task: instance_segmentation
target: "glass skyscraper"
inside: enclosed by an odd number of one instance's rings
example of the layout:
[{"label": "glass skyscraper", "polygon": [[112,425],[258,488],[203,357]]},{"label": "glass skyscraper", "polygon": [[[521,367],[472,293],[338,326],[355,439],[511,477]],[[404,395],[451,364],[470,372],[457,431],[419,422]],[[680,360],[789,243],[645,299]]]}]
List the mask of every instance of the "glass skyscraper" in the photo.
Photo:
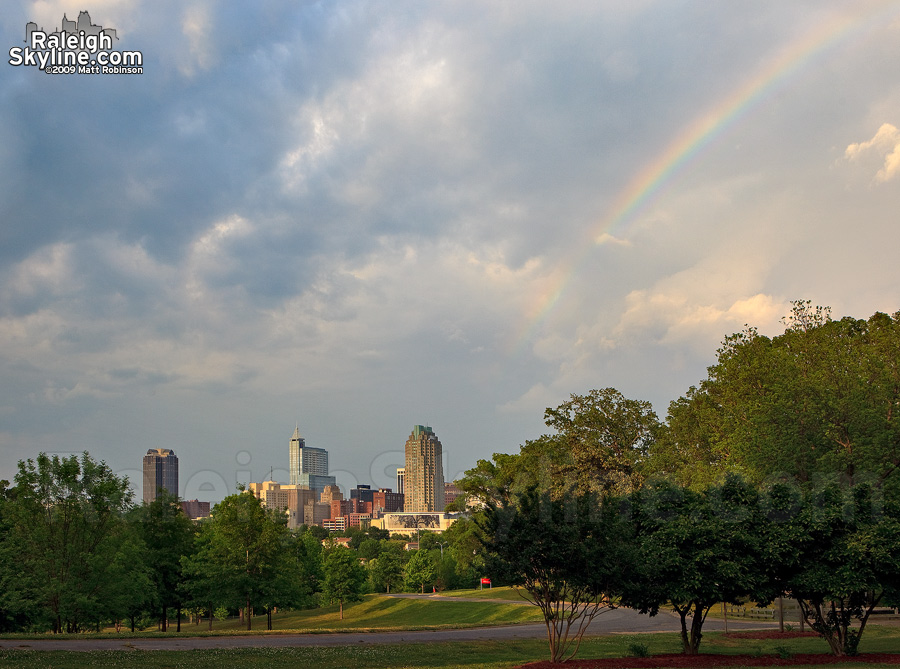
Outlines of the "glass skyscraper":
[{"label": "glass skyscraper", "polygon": [[297,426],[291,438],[289,446],[289,473],[291,485],[298,485],[321,492],[326,485],[336,485],[335,477],[329,476],[328,453],[325,449],[309,447],[305,445],[305,441],[299,432],[299,426]]},{"label": "glass skyscraper", "polygon": [[148,504],[156,499],[159,490],[164,489],[173,495],[178,496],[179,492],[178,467],[178,459],[173,450],[169,449],[149,449],[143,459],[143,501]]}]

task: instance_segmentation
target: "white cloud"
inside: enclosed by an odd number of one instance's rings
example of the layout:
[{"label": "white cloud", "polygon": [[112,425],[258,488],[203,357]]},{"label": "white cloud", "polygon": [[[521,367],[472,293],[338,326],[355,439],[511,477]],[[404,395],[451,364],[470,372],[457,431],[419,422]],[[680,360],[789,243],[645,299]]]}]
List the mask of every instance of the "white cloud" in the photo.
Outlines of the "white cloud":
[{"label": "white cloud", "polygon": [[194,76],[198,70],[207,70],[213,65],[215,44],[213,37],[214,28],[212,7],[204,0],[198,0],[191,3],[184,9],[181,19],[181,31],[187,41],[187,53],[181,52],[178,61],[179,67],[183,75],[190,77]]},{"label": "white cloud", "polygon": [[888,182],[900,174],[900,130],[891,124],[885,122],[871,139],[860,143],[849,144],[845,151],[845,159],[852,161],[861,160],[873,154],[884,161],[882,166],[875,175],[875,183],[882,183]]},{"label": "white cloud", "polygon": [[[596,228],[622,191],[650,169],[699,114],[735,92],[750,74],[839,3],[732,5],[712,13],[699,2],[452,3],[191,3],[98,1],[89,7],[93,21],[130,31],[121,46],[142,49],[149,65],[140,77],[78,82],[13,70],[14,95],[0,95],[0,125],[13,143],[0,153],[2,243],[0,247],[0,408],[5,420],[0,441],[11,462],[46,444],[75,441],[134,468],[141,449],[172,439],[186,468],[234,469],[233,455],[253,446],[254,464],[279,467],[295,420],[348,472],[374,452],[397,450],[414,422],[432,420],[459,470],[541,433],[543,409],[594,387],[613,386],[661,405],[701,378],[723,336],[749,323],[774,330],[788,309],[783,297],[809,297],[853,315],[896,309],[897,190],[840,188],[848,172],[896,184],[899,140],[893,125],[843,151],[822,144],[896,110],[896,36],[874,27],[865,39],[818,50],[778,89],[749,103],[694,146],[608,234]],[[85,8],[65,0],[17,1],[16,38],[25,20],[52,21]],[[828,149],[846,170],[821,169]]]}]

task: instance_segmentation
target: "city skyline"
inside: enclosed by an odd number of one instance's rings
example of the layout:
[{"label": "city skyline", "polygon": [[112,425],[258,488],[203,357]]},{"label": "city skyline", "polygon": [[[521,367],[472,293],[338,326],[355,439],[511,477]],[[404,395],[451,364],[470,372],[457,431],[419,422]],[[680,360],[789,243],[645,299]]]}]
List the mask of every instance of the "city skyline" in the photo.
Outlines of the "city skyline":
[{"label": "city skyline", "polygon": [[28,22],[51,30],[89,10],[91,25],[115,27],[118,47],[143,53],[142,76],[48,76],[33,67],[0,66],[0,337],[0,479],[13,479],[17,461],[44,452],[66,455],[87,451],[140,488],[139,454],[163,444],[178,452],[182,496],[217,502],[246,482],[273,475],[288,482],[285,442],[297,417],[307,444],[329,451],[329,473],[344,490],[361,483],[393,488],[411,424],[434,425],[441,439],[447,481],[494,453],[511,453],[547,432],[543,412],[593,388],[616,387],[626,398],[649,401],[663,420],[669,404],[702,380],[724,338],[750,324],[766,335],[779,334],[794,298],[832,307],[835,318],[900,310],[897,212],[900,208],[900,0],[723,3],[687,2],[429,3],[250,4],[123,0],[92,7],[67,0],[8,0],[0,27],[6,49],[21,47]]}]

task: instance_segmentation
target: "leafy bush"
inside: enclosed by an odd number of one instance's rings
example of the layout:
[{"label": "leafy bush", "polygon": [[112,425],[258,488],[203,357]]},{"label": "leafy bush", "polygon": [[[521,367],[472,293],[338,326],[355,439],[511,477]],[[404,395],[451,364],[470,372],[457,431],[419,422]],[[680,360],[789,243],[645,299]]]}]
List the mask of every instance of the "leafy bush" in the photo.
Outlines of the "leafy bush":
[{"label": "leafy bush", "polygon": [[789,659],[793,657],[793,652],[788,647],[784,646],[776,646],[775,651],[779,658],[784,659]]},{"label": "leafy bush", "polygon": [[649,647],[646,644],[639,642],[633,642],[629,644],[627,651],[629,656],[634,657],[641,658],[650,657]]}]

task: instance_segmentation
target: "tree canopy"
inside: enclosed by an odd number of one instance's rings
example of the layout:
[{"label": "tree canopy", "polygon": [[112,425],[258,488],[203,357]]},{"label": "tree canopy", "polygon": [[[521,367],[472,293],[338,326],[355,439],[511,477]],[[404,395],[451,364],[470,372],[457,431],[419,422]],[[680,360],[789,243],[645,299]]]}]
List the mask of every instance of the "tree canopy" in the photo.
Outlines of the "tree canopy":
[{"label": "tree canopy", "polygon": [[4,513],[8,528],[4,543],[3,579],[5,607],[40,625],[48,625],[54,632],[77,631],[119,613],[111,608],[121,600],[120,592],[128,589],[131,572],[141,573],[145,568],[143,561],[128,563],[116,558],[123,549],[140,556],[125,544],[134,539],[127,531],[123,516],[132,501],[127,479],[116,477],[105,463],[95,461],[87,454],[63,458],[42,453],[35,460],[19,461],[14,487],[8,490]]},{"label": "tree canopy", "polygon": [[770,600],[772,593],[762,549],[765,525],[756,490],[737,476],[728,476],[722,485],[710,487],[700,493],[666,482],[658,482],[633,493],[628,500],[637,551],[633,569],[623,601],[644,613],[655,615],[662,606],[671,606],[680,617],[683,653],[695,654],[699,651],[703,624],[711,607],[718,602],[738,603],[738,599],[745,596],[764,604]]},{"label": "tree canopy", "polygon": [[483,539],[487,572],[500,581],[519,587],[524,598],[540,608],[546,625],[552,662],[565,661],[576,654],[587,626],[597,615],[613,606],[624,586],[625,568],[631,561],[625,534],[627,528],[613,503],[601,504],[596,496],[588,493],[554,496],[533,488],[516,497],[515,504],[502,507],[489,506],[482,520]]},{"label": "tree canopy", "polygon": [[786,332],[770,339],[751,327],[726,338],[706,380],[670,405],[667,425],[653,453],[654,472],[673,476],[681,482],[701,487],[728,471],[739,471],[757,484],[788,476],[805,485],[828,480],[867,481],[895,486],[900,457],[900,315],[875,314],[867,320],[848,318],[832,321],[829,309],[798,300],[785,320]]}]

